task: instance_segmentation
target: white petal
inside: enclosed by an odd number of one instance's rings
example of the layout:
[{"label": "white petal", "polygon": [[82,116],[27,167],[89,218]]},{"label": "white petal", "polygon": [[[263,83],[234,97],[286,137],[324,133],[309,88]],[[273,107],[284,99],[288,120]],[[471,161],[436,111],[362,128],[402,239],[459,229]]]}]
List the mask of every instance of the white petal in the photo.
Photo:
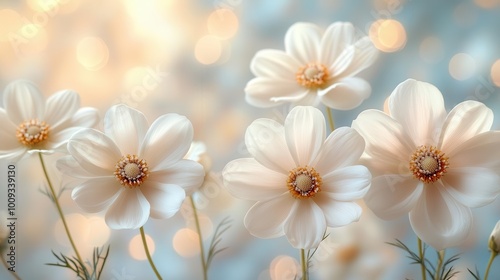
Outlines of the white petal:
[{"label": "white petal", "polygon": [[328,137],[324,143],[317,157],[312,164],[320,174],[325,175],[336,169],[354,164],[358,161],[365,148],[365,144],[363,139],[357,131],[348,127],[341,127],[334,130]]},{"label": "white petal", "polygon": [[85,211],[91,213],[99,212],[109,207],[109,206],[124,189],[114,177],[104,177],[102,178],[90,179],[77,186],[72,192],[71,196],[78,206]]},{"label": "white petal", "polygon": [[396,164],[403,163],[406,167],[409,163],[409,158],[416,148],[406,133],[402,125],[381,111],[370,109],[362,112],[352,123],[352,127],[358,131],[365,140],[366,147],[365,152],[375,160]]},{"label": "white petal", "polygon": [[250,67],[251,70],[254,75],[262,77],[274,78],[278,78],[286,80],[295,81],[295,76],[298,71],[300,67],[305,66],[300,64],[297,60],[288,54],[280,50],[276,50],[266,49],[267,50],[262,50],[256,53],[251,62]]},{"label": "white petal", "polygon": [[77,127],[70,127],[63,130],[56,132],[51,133],[44,144],[45,147],[49,149],[56,150],[60,152],[65,152],[66,150],[66,145],[70,138],[76,133],[85,128]]},{"label": "white petal", "polygon": [[79,95],[75,91],[69,90],[64,90],[56,93],[51,96],[47,100],[44,121],[49,124],[52,132],[57,132],[66,125],[66,127],[73,117],[73,116],[78,110],[80,106],[80,99]]},{"label": "white petal", "polygon": [[341,227],[358,221],[361,216],[362,212],[362,208],[358,204],[351,202],[345,202],[337,201],[333,200],[329,197],[320,193],[317,197],[314,198],[315,203],[320,207],[325,217],[327,226],[332,227]]},{"label": "white petal", "polygon": [[162,169],[151,172],[148,181],[152,181],[160,183],[177,185],[184,189],[184,191],[190,194],[200,187],[204,180],[205,172],[202,165],[194,161],[190,160],[181,160],[171,165],[170,165],[164,169]]},{"label": "white petal", "polygon": [[350,110],[360,105],[363,101],[369,97],[371,92],[371,88],[369,84],[364,80],[360,78],[351,77],[342,79],[336,82],[329,87],[319,92],[320,99],[325,105],[334,109],[343,110]]},{"label": "white petal", "polygon": [[465,167],[461,168],[450,168],[446,174],[441,178],[447,191],[452,195],[455,200],[468,207],[480,207],[488,204],[494,201],[500,193],[500,175],[493,170],[487,168],[477,167]]},{"label": "white petal", "polygon": [[316,62],[319,58],[319,49],[321,42],[322,34],[322,30],[317,26],[310,23],[306,23],[300,22],[292,25],[288,30],[285,36],[285,49],[288,54],[297,59],[300,63],[304,65],[308,63]]},{"label": "white petal", "polygon": [[456,148],[450,153],[446,154],[452,162],[452,167],[486,167],[500,170],[500,148],[500,131],[487,131],[471,138]]},{"label": "white petal", "polygon": [[11,162],[16,162],[22,159],[25,155],[28,150],[26,149],[28,148],[21,147],[10,150],[2,151],[0,153],[0,159],[5,159],[10,161]]},{"label": "white petal", "polygon": [[250,154],[260,163],[266,167],[278,172],[286,174],[295,167],[294,161],[291,155],[286,142],[284,127],[274,120],[261,118],[254,121],[247,129],[245,135],[245,144]]},{"label": "white petal", "polygon": [[186,196],[185,190],[177,185],[169,184],[164,184],[148,181],[146,181],[140,188],[143,194],[149,203],[151,208],[151,214],[150,215],[152,218],[165,219],[169,218],[175,215],[179,210]]},{"label": "white petal", "polygon": [[275,78],[266,78],[258,77],[249,81],[244,89],[245,93],[245,100],[251,105],[258,107],[266,108],[276,106],[286,102],[296,102],[306,97],[308,90],[302,87],[294,80],[286,80]]},{"label": "white petal", "polygon": [[12,123],[8,116],[6,111],[2,108],[0,108],[0,140],[1,138],[0,145],[0,154],[2,154],[12,150],[17,149],[23,145],[19,141],[16,136],[16,130],[17,128],[14,123]]},{"label": "white petal", "polygon": [[297,106],[291,110],[284,122],[286,142],[289,148],[291,154],[297,166],[302,166],[311,165],[311,163],[317,156],[325,140],[326,129],[325,120],[321,111],[313,107]]},{"label": "white petal", "polygon": [[341,76],[351,64],[353,60],[356,53],[354,46],[349,46],[341,53],[338,56],[333,62],[333,63],[328,66],[329,68],[329,80],[330,82],[334,82],[343,77]]},{"label": "white petal", "polygon": [[493,112],[482,103],[470,100],[459,104],[452,109],[446,118],[441,135],[439,147],[446,153],[452,153],[454,149],[464,142],[477,135],[484,132],[489,131],[493,123]]},{"label": "white petal", "polygon": [[[300,99],[290,101],[294,103],[291,107],[298,106],[311,106],[316,107],[321,104],[318,94],[318,90],[316,89],[308,89],[304,97]],[[278,99],[279,98],[275,99],[278,100]]]},{"label": "white petal", "polygon": [[378,57],[379,51],[375,47],[371,41],[369,37],[365,36],[358,40],[353,46],[355,53],[353,58],[349,67],[342,72],[339,77],[348,77],[353,76],[372,65]]},{"label": "white petal", "polygon": [[292,208],[296,201],[289,194],[285,194],[276,198],[265,201],[258,202],[249,209],[244,219],[245,226],[252,235],[261,238],[275,238],[284,235],[284,225],[290,214]]},{"label": "white petal", "polygon": [[140,145],[142,142],[148,128],[148,124],[144,115],[138,111],[125,105],[116,105],[107,110],[104,120],[104,133],[110,137],[117,145],[123,155],[129,154],[137,156]]},{"label": "white petal", "polygon": [[124,189],[112,204],[105,216],[105,220],[108,226],[112,229],[138,229],[146,223],[150,214],[150,205],[142,193],[137,187],[133,189]]},{"label": "white petal", "polygon": [[424,189],[424,184],[410,175],[405,176],[397,174],[392,174],[375,177],[372,181],[370,188],[364,199],[368,207],[378,216],[384,219],[389,220],[395,219],[407,213],[414,208]]},{"label": "white petal", "polygon": [[[58,159],[56,163],[56,167],[61,173],[71,177],[80,178],[86,178],[97,177],[93,174],[82,168],[80,164],[76,161],[74,157],[70,155],[66,156],[64,156]],[[115,178],[112,173],[109,173],[107,177],[111,177],[117,182]]]},{"label": "white petal", "polygon": [[147,160],[148,164],[153,170],[161,164],[165,166],[171,165],[183,158],[189,149],[193,138],[193,128],[191,122],[184,116],[172,113],[161,116],[157,119],[155,121],[148,130],[140,149],[139,154],[142,157]]},{"label": "white petal", "polygon": [[288,240],[294,248],[303,249],[312,249],[318,247],[323,237],[326,230],[326,218],[321,208],[311,199],[304,199],[298,201],[292,211],[284,226],[286,237],[287,235]]},{"label": "white petal", "polygon": [[321,194],[337,201],[352,201],[360,199],[367,193],[371,182],[371,174],[365,166],[357,165],[355,166],[349,166],[338,169],[322,177],[322,187]]},{"label": "white petal", "polygon": [[116,163],[120,160],[122,156],[118,148],[112,140],[102,133],[93,129],[83,129],[72,136],[67,145],[68,151],[85,170],[96,176],[108,176],[114,173]]},{"label": "white petal", "polygon": [[4,90],[4,104],[7,114],[14,124],[18,125],[25,121],[28,121],[32,119],[39,119],[41,122],[45,111],[45,102],[43,96],[39,91],[36,85],[28,81],[22,80],[18,80],[8,84]]},{"label": "white petal", "polygon": [[436,182],[431,187],[426,187],[424,192],[415,207],[410,213],[410,223],[417,236],[423,241],[431,246],[438,251],[450,247],[457,246],[464,242],[469,233],[472,228],[472,214],[469,208],[456,201]]},{"label": "white petal", "polygon": [[324,63],[329,66],[334,64],[334,63],[345,49],[349,47],[353,43],[355,35],[355,30],[353,25],[349,22],[335,22],[328,27],[324,33],[321,42],[321,54],[320,61]]},{"label": "white petal", "polygon": [[287,179],[287,175],[276,172],[263,166],[254,159],[248,158],[244,158],[230,161],[222,171],[224,183],[229,193],[238,198],[250,200],[268,200],[281,195],[288,191],[286,184]]},{"label": "white petal", "polygon": [[437,145],[441,128],[446,116],[444,105],[443,97],[441,93],[436,87],[431,84],[409,79],[398,85],[389,98],[389,106],[392,117],[399,122],[409,135],[416,147],[423,145]]},{"label": "white petal", "polygon": [[193,141],[191,144],[189,149],[184,158],[198,162],[202,159],[203,155],[207,153],[207,149],[206,145],[202,142],[197,141]]},{"label": "white petal", "polygon": [[83,107],[78,110],[73,116],[71,120],[71,125],[74,126],[82,127],[91,128],[95,127],[98,124],[99,120],[99,114],[97,109],[88,107]]}]

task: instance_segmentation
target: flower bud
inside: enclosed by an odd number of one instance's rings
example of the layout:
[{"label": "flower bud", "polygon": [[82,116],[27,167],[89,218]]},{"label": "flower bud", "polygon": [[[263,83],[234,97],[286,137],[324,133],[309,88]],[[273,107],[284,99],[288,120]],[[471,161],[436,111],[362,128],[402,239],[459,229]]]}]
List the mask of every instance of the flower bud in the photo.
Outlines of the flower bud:
[{"label": "flower bud", "polygon": [[490,249],[493,253],[498,254],[500,253],[500,221],[498,221],[492,232],[490,236],[489,243],[488,245]]}]

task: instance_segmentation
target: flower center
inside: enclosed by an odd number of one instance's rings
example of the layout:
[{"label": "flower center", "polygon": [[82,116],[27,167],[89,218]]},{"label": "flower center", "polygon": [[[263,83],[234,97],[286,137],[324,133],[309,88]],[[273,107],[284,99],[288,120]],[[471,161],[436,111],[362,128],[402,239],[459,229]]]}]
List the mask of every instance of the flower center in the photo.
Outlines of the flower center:
[{"label": "flower center", "polygon": [[319,174],[311,167],[306,166],[296,168],[290,171],[287,181],[287,185],[289,190],[293,197],[298,198],[307,198],[313,196],[321,190],[321,186],[322,180]]},{"label": "flower center", "polygon": [[427,183],[432,183],[440,179],[447,171],[449,164],[448,159],[443,152],[432,146],[429,147],[425,146],[421,146],[411,155],[410,162],[410,169],[415,177],[421,181]]},{"label": "flower center", "polygon": [[309,88],[319,88],[323,86],[329,78],[329,74],[328,70],[324,65],[316,63],[310,63],[305,66],[299,68],[298,72],[296,74],[296,79],[298,83],[302,86]]},{"label": "flower center", "polygon": [[28,121],[25,121],[19,125],[16,131],[16,136],[18,139],[18,141],[26,146],[33,146],[47,139],[49,132],[49,126],[45,122],[41,122],[37,119],[33,119]]},{"label": "flower center", "polygon": [[140,159],[135,155],[128,155],[122,157],[115,166],[115,170],[114,174],[118,181],[125,187],[132,188],[139,187],[146,179],[149,175],[148,166],[144,159]]}]

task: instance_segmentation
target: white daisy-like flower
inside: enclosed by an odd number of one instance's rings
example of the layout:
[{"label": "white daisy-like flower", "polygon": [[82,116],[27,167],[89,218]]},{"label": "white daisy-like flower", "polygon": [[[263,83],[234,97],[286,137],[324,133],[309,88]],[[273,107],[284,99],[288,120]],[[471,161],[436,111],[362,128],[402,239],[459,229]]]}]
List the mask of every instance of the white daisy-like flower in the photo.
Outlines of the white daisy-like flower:
[{"label": "white daisy-like flower", "polygon": [[245,137],[245,143],[252,157],[235,160],[227,164],[223,171],[224,184],[232,195],[238,198],[258,201],[248,212],[243,222],[252,235],[262,238],[271,238],[286,235],[289,241],[295,248],[306,249],[317,247],[322,239],[327,227],[340,227],[358,220],[362,211],[361,207],[353,201],[362,198],[369,188],[371,175],[366,167],[356,164],[364,150],[364,140],[355,130],[347,127],[338,128],[326,138],[325,119],[317,108],[297,106],[286,117],[284,126],[271,119],[257,119],[248,127]]},{"label": "white daisy-like flower", "polygon": [[353,127],[363,136],[366,142],[365,154],[362,161],[370,170],[374,176],[371,187],[365,198],[367,204],[380,218],[393,219],[408,213],[411,225],[418,237],[438,250],[459,245],[464,241],[472,227],[472,214],[470,208],[483,206],[493,201],[500,192],[500,176],[497,171],[500,167],[500,131],[490,131],[493,121],[493,112],[483,104],[475,101],[466,101],[459,104],[447,114],[441,92],[434,85],[409,79],[396,87],[388,99],[389,114],[376,110],[368,110],[361,113],[353,123]]},{"label": "white daisy-like flower", "polygon": [[186,117],[172,113],[161,116],[149,126],[145,117],[141,112],[123,105],[117,105],[109,108],[104,120],[104,133],[93,129],[85,129],[73,135],[68,143],[68,150],[71,155],[59,160],[56,165],[64,174],[84,180],[72,192],[72,197],[79,207],[88,212],[94,213],[107,209],[105,219],[108,226],[113,229],[134,229],[143,226],[149,218],[168,218],[177,213],[185,197],[186,193],[198,188],[203,181],[204,173],[203,168],[199,163],[183,158],[191,145],[193,134],[192,124]]},{"label": "white daisy-like flower", "polygon": [[261,50],[254,56],[250,66],[252,73],[257,77],[249,81],[245,89],[247,102],[254,106],[261,107],[272,107],[288,102],[303,105],[311,105],[315,106],[321,102],[331,108],[342,110],[350,110],[360,105],[371,93],[369,82],[354,76],[373,64],[378,55],[378,51],[367,36],[359,37],[353,25],[347,22],[336,22],[332,24],[324,31],[314,24],[300,22],[291,26],[285,36],[285,51],[270,49]]},{"label": "white daisy-like flower", "polygon": [[28,151],[61,152],[65,151],[67,142],[72,135],[81,128],[87,128],[95,126],[99,120],[97,109],[91,108],[80,108],[80,99],[78,94],[71,90],[62,90],[49,97],[46,101],[35,85],[29,81],[17,80],[7,85],[3,93],[4,108],[0,108],[0,134],[1,138],[0,145],[0,157],[15,161],[23,157]]}]

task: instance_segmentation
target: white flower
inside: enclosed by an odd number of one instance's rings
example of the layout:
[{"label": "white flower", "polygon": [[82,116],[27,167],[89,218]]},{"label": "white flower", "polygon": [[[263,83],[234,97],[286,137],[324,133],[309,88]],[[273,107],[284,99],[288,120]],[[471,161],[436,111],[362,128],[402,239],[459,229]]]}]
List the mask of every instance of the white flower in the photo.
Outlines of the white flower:
[{"label": "white flower", "polygon": [[500,131],[489,131],[493,122],[493,112],[483,104],[475,101],[466,101],[459,104],[447,114],[442,96],[439,90],[430,84],[409,79],[400,84],[389,97],[389,114],[376,110],[368,110],[361,113],[353,123],[353,128],[359,131],[366,141],[366,156],[363,160],[374,176],[370,190],[365,198],[367,204],[380,218],[393,219],[408,213],[411,225],[418,237],[438,250],[458,245],[464,241],[472,227],[472,216],[470,207],[480,207],[492,202],[500,192],[500,176],[494,169],[500,168]]},{"label": "white flower", "polygon": [[45,101],[43,96],[32,82],[18,80],[7,85],[3,94],[5,109],[0,108],[0,133],[2,140],[0,144],[0,158],[5,158],[15,161],[23,157],[29,150],[42,151],[65,151],[67,142],[74,133],[83,127],[92,127],[96,125],[99,119],[97,110],[93,108],[80,108],[80,98],[76,92],[69,90],[63,90],[54,94]]},{"label": "white flower", "polygon": [[345,127],[336,129],[326,140],[325,121],[321,112],[317,108],[300,106],[294,108],[286,118],[284,126],[271,119],[257,119],[247,128],[244,142],[253,158],[244,158],[235,160],[227,164],[223,171],[224,183],[231,194],[239,198],[258,201],[247,213],[244,224],[252,235],[262,238],[271,238],[286,235],[293,247],[306,249],[318,247],[328,226],[337,227],[346,225],[358,220],[362,212],[361,207],[352,201],[362,198],[367,191],[371,180],[371,175],[366,167],[352,164],[358,161],[364,149],[364,142],[361,136],[353,129]]},{"label": "white flower", "polygon": [[91,129],[82,130],[74,135],[68,143],[68,150],[71,155],[58,161],[56,166],[65,174],[85,180],[72,191],[72,197],[83,210],[93,213],[107,209],[105,220],[111,229],[132,229],[142,227],[150,216],[154,218],[169,218],[178,211],[185,197],[185,192],[199,187],[204,177],[203,167],[194,161],[182,159],[190,147],[193,135],[192,125],[186,117],[175,114],[168,114],[161,116],[148,128],[147,120],[142,113],[124,105],[116,105],[109,109],[104,120],[104,133]]},{"label": "white flower", "polygon": [[372,65],[379,54],[367,35],[358,39],[356,31],[351,23],[343,22],[337,22],[332,24],[324,31],[314,24],[301,22],[291,26],[285,36],[285,51],[270,49],[261,50],[254,57],[250,66],[252,73],[257,77],[249,81],[245,89],[247,102],[258,107],[270,107],[289,102],[305,105],[316,105],[320,102],[331,108],[342,110],[347,110],[357,107],[370,96],[371,86],[364,80],[354,76],[361,71]]},{"label": "white flower", "polygon": [[499,254],[500,252],[500,221],[498,221],[492,232],[490,236],[489,243],[490,244],[488,244],[491,251],[497,254]]}]

